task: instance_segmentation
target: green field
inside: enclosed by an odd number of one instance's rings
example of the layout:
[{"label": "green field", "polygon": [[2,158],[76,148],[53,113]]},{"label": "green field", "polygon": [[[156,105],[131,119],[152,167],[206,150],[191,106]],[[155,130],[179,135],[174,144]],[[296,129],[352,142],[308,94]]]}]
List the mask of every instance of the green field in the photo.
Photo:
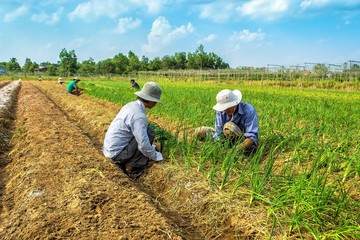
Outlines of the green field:
[{"label": "green field", "polygon": [[[147,111],[149,115],[164,119],[179,130],[171,133],[165,131],[162,125],[157,128],[158,134],[166,135],[168,139],[165,144],[165,154],[174,165],[185,165],[189,170],[198,172],[207,180],[210,191],[221,191],[229,195],[239,194],[246,199],[249,208],[265,207],[267,212],[267,221],[271,224],[273,231],[280,229],[285,233],[295,233],[301,236],[305,232],[309,233],[316,239],[353,239],[360,238],[360,217],[359,190],[358,186],[360,170],[360,132],[359,128],[360,110],[360,92],[302,89],[293,89],[274,87],[255,87],[219,84],[194,84],[162,81],[158,83],[163,88],[162,103]],[[251,104],[256,108],[259,118],[259,149],[253,156],[247,157],[234,151],[222,143],[210,141],[200,142],[190,137],[194,128],[200,126],[214,126],[215,111],[211,108],[215,103],[215,95],[223,88],[240,89],[243,94],[243,101]],[[123,105],[135,99],[134,90],[128,88],[130,83],[122,81],[85,81],[80,84],[87,89],[87,94]]]}]

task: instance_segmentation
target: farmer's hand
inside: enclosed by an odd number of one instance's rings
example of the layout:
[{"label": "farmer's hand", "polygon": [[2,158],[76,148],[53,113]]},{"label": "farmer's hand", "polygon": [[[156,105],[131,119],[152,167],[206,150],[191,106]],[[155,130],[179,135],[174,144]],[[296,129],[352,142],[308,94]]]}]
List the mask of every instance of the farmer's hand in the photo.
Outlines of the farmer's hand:
[{"label": "farmer's hand", "polygon": [[156,159],[153,160],[156,161],[162,161],[163,159],[163,157],[161,153],[157,151],[156,152]]},{"label": "farmer's hand", "polygon": [[247,148],[248,148],[253,144],[254,144],[253,140],[250,138],[245,138],[244,141],[237,146],[237,150],[239,151],[243,151]]}]

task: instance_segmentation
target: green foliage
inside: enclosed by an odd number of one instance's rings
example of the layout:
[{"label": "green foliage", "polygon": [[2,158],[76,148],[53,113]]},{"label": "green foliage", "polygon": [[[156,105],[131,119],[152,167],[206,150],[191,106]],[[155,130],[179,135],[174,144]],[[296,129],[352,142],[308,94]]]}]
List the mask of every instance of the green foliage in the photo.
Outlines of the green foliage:
[{"label": "green foliage", "polygon": [[75,51],[76,50],[72,50],[68,51],[64,48],[65,49],[62,49],[59,55],[60,61],[59,71],[65,75],[69,76],[70,75],[77,73],[77,71],[79,67],[77,61],[77,57]]},{"label": "green foliage", "polygon": [[25,63],[23,67],[23,71],[25,72],[29,72],[30,70],[30,68],[33,64],[30,58],[26,58]]},{"label": "green foliage", "polygon": [[[47,62],[43,65],[48,67],[51,66],[51,71],[48,71],[50,75],[57,75],[68,76],[78,74],[85,76],[96,74],[105,75],[112,74],[116,74],[120,75],[125,74],[135,74],[140,71],[148,71],[190,69],[222,69],[229,68],[229,64],[225,63],[219,56],[214,53],[205,53],[203,45],[200,45],[198,49],[193,53],[177,52],[172,56],[168,55],[161,57],[163,58],[157,57],[151,60],[146,56],[142,56],[140,61],[138,56],[133,52],[129,51],[127,56],[121,53],[119,53],[112,58],[102,60],[96,63],[92,57],[80,63],[78,61],[75,50],[62,49],[59,54],[59,65]],[[3,64],[7,71],[19,71],[22,69],[17,62],[16,58],[12,58],[9,62]],[[25,63],[22,70],[26,73],[29,72],[33,72],[40,66],[34,62],[32,62],[30,58],[26,58]]]},{"label": "green foliage", "polygon": [[115,73],[116,69],[116,66],[112,59],[107,59],[102,61],[101,62],[100,60],[96,66],[97,73],[104,75],[111,74],[111,73]]},{"label": "green foliage", "polygon": [[11,58],[9,62],[6,63],[6,70],[10,72],[16,72],[21,70],[21,68],[16,58]]},{"label": "green foliage", "polygon": [[55,76],[57,75],[57,71],[58,69],[57,65],[53,64],[48,64],[50,65],[47,65],[48,70],[48,74],[51,76]]},{"label": "green foliage", "polygon": [[316,64],[313,68],[315,73],[322,75],[324,75],[328,72],[328,68],[324,65],[326,64]]},{"label": "green foliage", "polygon": [[[129,60],[126,56],[120,53],[119,52],[112,60],[112,62],[115,67],[115,68],[112,73],[121,74],[126,73],[127,71],[127,66],[128,66],[130,61]],[[110,62],[107,63],[110,64]]]},{"label": "green foliage", "polygon": [[85,60],[78,66],[80,66],[78,72],[79,73],[82,75],[93,74],[96,72],[96,63],[93,58],[89,58],[89,60]]},{"label": "green foliage", "polygon": [[129,51],[128,55],[128,59],[129,63],[127,67],[127,72],[136,72],[142,70],[142,65],[137,55],[131,51]]},{"label": "green foliage", "polygon": [[155,57],[148,65],[148,70],[153,71],[157,71],[161,69],[161,66],[162,62],[159,57]]}]

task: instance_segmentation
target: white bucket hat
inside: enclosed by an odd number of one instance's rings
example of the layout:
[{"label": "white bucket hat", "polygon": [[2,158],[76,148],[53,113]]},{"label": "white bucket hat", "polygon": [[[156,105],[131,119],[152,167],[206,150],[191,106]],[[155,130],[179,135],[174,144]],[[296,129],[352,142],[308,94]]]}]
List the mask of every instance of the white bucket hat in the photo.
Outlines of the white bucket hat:
[{"label": "white bucket hat", "polygon": [[135,92],[136,95],[143,99],[148,101],[161,103],[160,97],[162,93],[162,89],[154,82],[146,82],[141,90],[142,91]]},{"label": "white bucket hat", "polygon": [[238,90],[236,90],[232,91],[228,89],[224,89],[219,92],[216,97],[217,103],[213,108],[214,110],[219,111],[223,111],[231,107],[235,106],[240,103],[240,102],[242,98],[242,93]]}]

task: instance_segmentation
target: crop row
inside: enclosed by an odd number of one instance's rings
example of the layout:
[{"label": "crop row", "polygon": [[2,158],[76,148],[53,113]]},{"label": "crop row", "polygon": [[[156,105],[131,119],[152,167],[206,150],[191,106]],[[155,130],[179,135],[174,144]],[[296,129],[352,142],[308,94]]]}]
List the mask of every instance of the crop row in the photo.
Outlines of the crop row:
[{"label": "crop row", "polygon": [[[340,91],[286,89],[269,87],[265,88],[234,85],[211,85],[180,83],[163,81],[159,83],[163,89],[162,103],[147,111],[149,115],[171,122],[178,131],[166,133],[169,139],[165,146],[165,155],[170,158],[173,164],[183,164],[203,175],[208,181],[211,189],[218,189],[227,193],[240,193],[247,196],[250,206],[261,204],[267,206],[268,218],[274,229],[289,226],[285,231],[302,233],[304,229],[312,234],[314,238],[347,236],[352,237],[359,237],[359,190],[356,183],[359,179],[360,169],[360,142],[360,134],[358,125],[360,117],[360,95],[356,92],[352,93]],[[258,112],[260,129],[260,144],[257,152],[252,157],[246,157],[219,143],[211,141],[200,142],[191,137],[194,128],[200,126],[213,126],[215,113],[212,107],[215,103],[215,96],[222,88],[239,89],[243,92],[243,100],[253,105]],[[123,105],[135,99],[134,90],[128,88],[129,83],[118,81],[92,81],[81,83],[87,90],[87,94]]]}]

